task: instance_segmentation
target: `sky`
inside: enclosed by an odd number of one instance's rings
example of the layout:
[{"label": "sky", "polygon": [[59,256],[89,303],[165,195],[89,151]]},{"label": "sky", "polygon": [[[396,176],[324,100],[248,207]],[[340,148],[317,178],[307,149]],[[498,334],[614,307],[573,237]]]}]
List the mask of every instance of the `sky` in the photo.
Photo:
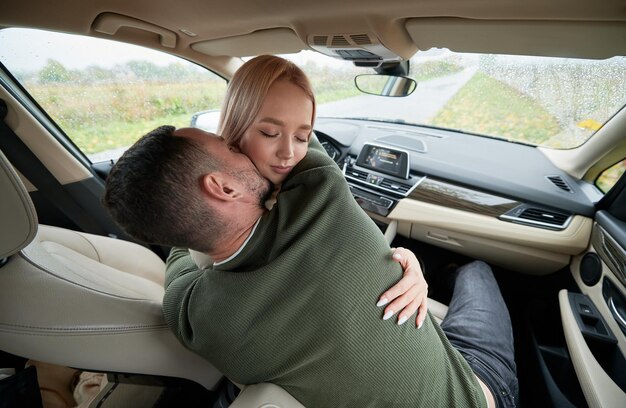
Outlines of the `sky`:
[{"label": "sky", "polygon": [[0,30],[0,60],[4,62],[8,61],[11,69],[16,70],[36,71],[45,65],[48,59],[52,58],[63,62],[64,67],[71,69],[81,69],[96,64],[104,68],[110,68],[118,64],[133,60],[147,60],[159,65],[167,65],[178,60],[177,58],[149,49],[107,40],[98,39],[96,47],[93,39],[74,35],[23,29]]}]

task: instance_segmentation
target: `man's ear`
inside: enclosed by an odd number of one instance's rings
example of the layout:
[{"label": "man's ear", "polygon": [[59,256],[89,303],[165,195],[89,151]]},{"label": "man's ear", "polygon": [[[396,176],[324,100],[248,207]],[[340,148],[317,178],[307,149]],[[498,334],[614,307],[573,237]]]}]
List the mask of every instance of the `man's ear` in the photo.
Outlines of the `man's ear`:
[{"label": "man's ear", "polygon": [[220,172],[215,172],[204,175],[202,179],[202,188],[206,194],[215,199],[226,201],[232,201],[241,197],[242,193],[240,190],[240,185],[234,181],[233,177]]}]

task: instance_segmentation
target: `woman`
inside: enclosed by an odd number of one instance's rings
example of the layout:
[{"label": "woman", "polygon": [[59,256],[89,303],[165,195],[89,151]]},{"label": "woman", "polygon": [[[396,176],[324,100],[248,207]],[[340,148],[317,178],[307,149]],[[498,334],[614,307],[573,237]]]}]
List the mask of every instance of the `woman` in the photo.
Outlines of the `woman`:
[{"label": "woman", "polygon": [[[248,156],[262,175],[271,181],[278,188],[290,172],[306,155],[313,127],[316,108],[314,95],[309,81],[304,72],[292,62],[276,56],[262,55],[248,61],[235,73],[228,87],[221,115],[218,131],[232,149],[237,149]],[[403,324],[417,311],[416,326],[421,328],[427,312],[427,287],[419,263],[412,252],[403,248],[396,248],[392,257],[403,265],[404,277],[398,283],[380,296],[377,306],[386,306],[383,317],[386,321],[398,311],[398,324]],[[203,267],[211,263],[207,256],[190,250],[197,265]]]}]

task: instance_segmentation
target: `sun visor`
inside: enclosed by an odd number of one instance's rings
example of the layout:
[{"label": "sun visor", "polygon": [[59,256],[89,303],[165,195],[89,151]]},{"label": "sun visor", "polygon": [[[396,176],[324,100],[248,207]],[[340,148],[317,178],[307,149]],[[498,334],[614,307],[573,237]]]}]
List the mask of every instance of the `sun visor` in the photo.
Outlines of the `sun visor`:
[{"label": "sun visor", "polygon": [[218,55],[239,57],[252,56],[264,54],[275,54],[296,53],[307,48],[294,31],[288,28],[276,28],[272,29],[262,30],[248,34],[204,41],[192,44],[191,48],[199,52],[209,55],[218,56]]},{"label": "sun visor", "polygon": [[432,48],[446,48],[456,52],[526,55],[603,59],[619,55],[626,55],[626,41],[618,40],[626,38],[626,22],[585,22],[563,21],[491,21],[454,18],[416,18],[407,20],[405,27],[418,49],[425,50]]}]

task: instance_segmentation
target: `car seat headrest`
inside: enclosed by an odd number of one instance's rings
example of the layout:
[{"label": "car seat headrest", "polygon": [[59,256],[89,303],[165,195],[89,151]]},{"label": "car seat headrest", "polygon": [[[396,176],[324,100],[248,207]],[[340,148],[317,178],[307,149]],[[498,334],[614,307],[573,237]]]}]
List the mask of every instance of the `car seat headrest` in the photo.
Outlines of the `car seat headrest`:
[{"label": "car seat headrest", "polygon": [[34,206],[26,189],[13,167],[4,154],[0,150],[0,260],[10,256],[19,251],[30,243],[36,235],[38,224],[37,216]]}]

